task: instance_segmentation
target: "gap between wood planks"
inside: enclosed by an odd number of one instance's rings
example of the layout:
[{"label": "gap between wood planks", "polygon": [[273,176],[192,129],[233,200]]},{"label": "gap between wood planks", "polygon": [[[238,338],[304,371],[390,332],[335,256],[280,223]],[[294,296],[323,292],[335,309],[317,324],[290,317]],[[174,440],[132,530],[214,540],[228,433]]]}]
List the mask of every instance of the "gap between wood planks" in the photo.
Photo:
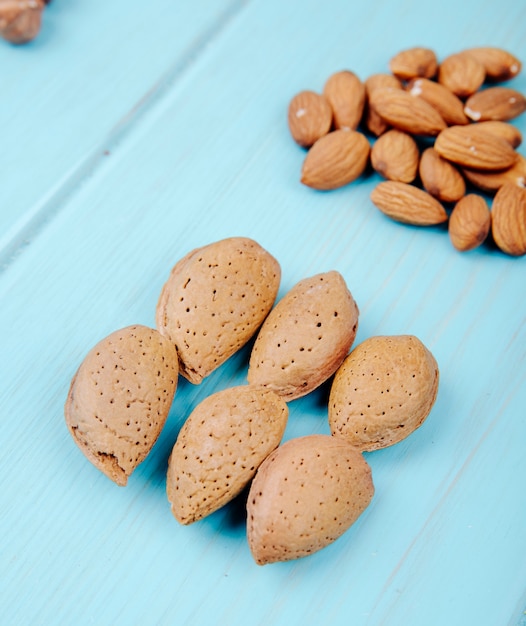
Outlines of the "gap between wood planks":
[{"label": "gap between wood planks", "polygon": [[6,272],[19,256],[44,229],[86,182],[103,166],[105,158],[112,151],[130,134],[137,124],[151,114],[186,73],[190,71],[200,57],[207,53],[211,43],[219,39],[232,23],[248,5],[250,0],[232,0],[218,16],[216,20],[200,34],[196,36],[194,41],[157,81],[114,126],[103,140],[71,169],[57,184],[0,239],[0,276]]}]

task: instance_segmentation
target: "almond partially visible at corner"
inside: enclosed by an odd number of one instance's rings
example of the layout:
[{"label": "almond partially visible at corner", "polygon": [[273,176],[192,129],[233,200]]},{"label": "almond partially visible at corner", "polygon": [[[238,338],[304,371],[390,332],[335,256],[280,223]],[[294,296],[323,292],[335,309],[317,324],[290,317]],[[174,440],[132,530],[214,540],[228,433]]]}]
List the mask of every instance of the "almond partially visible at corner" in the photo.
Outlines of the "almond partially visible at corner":
[{"label": "almond partially visible at corner", "polygon": [[526,254],[526,189],[510,183],[506,183],[499,190],[495,196],[492,207],[492,232],[495,243],[503,252],[515,256],[521,256]]},{"label": "almond partially visible at corner", "polygon": [[454,247],[460,251],[467,251],[476,248],[486,240],[491,226],[491,216],[489,208],[484,198],[477,194],[468,194],[461,199],[455,206],[450,216],[448,227],[450,239]]}]

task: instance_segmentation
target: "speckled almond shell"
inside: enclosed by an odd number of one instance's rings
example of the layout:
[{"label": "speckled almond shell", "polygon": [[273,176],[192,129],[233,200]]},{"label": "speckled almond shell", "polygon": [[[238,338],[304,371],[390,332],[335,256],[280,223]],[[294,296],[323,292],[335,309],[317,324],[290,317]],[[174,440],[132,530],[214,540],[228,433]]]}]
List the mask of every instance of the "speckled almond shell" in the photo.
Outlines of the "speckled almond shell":
[{"label": "speckled almond shell", "polygon": [[289,401],[307,394],[328,379],[336,370],[347,355],[355,338],[358,324],[358,308],[342,276],[335,270],[301,280],[281,299],[266,319],[255,341],[249,362],[248,379],[250,383],[265,385]]},{"label": "speckled almond shell", "polygon": [[329,398],[329,423],[332,434],[343,437],[361,450],[370,451],[386,447],[401,441],[422,424],[431,410],[437,396],[439,376],[438,366],[434,357],[418,338],[410,335],[371,337],[356,347],[345,360],[334,377]]},{"label": "speckled almond shell", "polygon": [[332,543],[351,526],[368,506],[374,494],[374,488],[370,468],[360,452],[343,439],[325,435],[309,435],[287,441],[270,455],[261,465],[251,485],[247,503],[247,533],[250,550],[257,564],[261,565],[300,558],[313,553]]},{"label": "speckled almond shell", "polygon": [[156,324],[159,331],[176,345],[178,353],[180,373],[192,383],[198,384],[248,342],[257,330],[273,306],[279,287],[281,272],[278,261],[257,243],[249,238],[235,237],[222,240],[194,250],[188,254],[176,264],[162,290],[156,311]]},{"label": "speckled almond shell", "polygon": [[101,341],[87,354],[72,381],[65,407],[65,419],[73,439],[91,463],[119,485],[124,486],[132,472],[147,456],[157,439],[166,421],[177,388],[178,365],[176,350],[172,343],[156,330],[136,324],[114,332]]},{"label": "speckled almond shell", "polygon": [[266,388],[247,385],[234,387],[216,393],[203,400],[192,412],[181,430],[170,456],[167,477],[167,494],[173,514],[181,524],[190,524],[214,512],[239,494],[252,478],[260,464],[280,443],[287,423],[288,408],[284,400]]}]

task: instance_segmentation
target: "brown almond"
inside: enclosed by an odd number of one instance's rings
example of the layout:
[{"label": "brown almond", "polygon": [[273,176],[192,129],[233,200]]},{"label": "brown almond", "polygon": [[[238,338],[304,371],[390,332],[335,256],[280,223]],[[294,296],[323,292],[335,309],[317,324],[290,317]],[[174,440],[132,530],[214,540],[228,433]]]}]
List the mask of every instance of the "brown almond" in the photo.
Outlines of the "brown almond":
[{"label": "brown almond", "polygon": [[463,168],[462,170],[465,177],[469,182],[485,192],[494,193],[506,183],[511,183],[521,187],[526,188],[526,158],[519,154],[516,162],[510,168],[494,172],[485,172]]},{"label": "brown almond", "polygon": [[325,97],[312,91],[305,90],[295,95],[290,102],[288,110],[288,123],[291,134],[295,142],[304,147],[310,147],[315,141],[329,132],[332,122],[332,110],[329,103]]},{"label": "brown almond", "polygon": [[182,524],[190,524],[207,516],[220,508],[239,494],[251,480],[260,464],[280,444],[287,423],[288,407],[284,400],[271,391],[260,387],[246,385],[233,387],[217,392],[206,398],[195,407],[181,429],[169,458],[166,491],[173,515]]},{"label": "brown almond", "polygon": [[458,125],[467,124],[469,121],[464,112],[464,105],[462,101],[445,86],[425,78],[418,78],[410,82],[407,88],[409,93],[413,96],[422,98],[437,110],[447,125]]},{"label": "brown almond", "polygon": [[402,82],[391,74],[378,73],[380,74],[374,74],[368,77],[365,82],[366,92],[366,102],[364,119],[365,125],[370,132],[377,137],[384,133],[389,128],[389,124],[382,118],[379,115],[370,104],[370,98],[373,91],[378,88],[389,87],[397,89],[402,89]]},{"label": "brown almond", "polygon": [[371,194],[371,200],[384,214],[397,221],[404,223],[421,226],[434,225],[447,221],[447,213],[442,205],[428,193],[410,184],[394,181],[386,181],[378,184]]},{"label": "brown almond", "polygon": [[156,310],[156,321],[158,330],[174,343],[178,351],[180,373],[192,383],[198,384],[248,342],[258,329],[273,305],[278,291],[281,274],[279,263],[269,252],[252,239],[233,236],[193,250],[176,263],[163,287]]},{"label": "brown almond", "polygon": [[485,79],[486,74],[484,65],[472,56],[466,53],[457,53],[449,56],[441,62],[438,72],[438,82],[443,85],[460,98],[465,98],[476,92],[482,85]]},{"label": "brown almond", "polygon": [[503,252],[515,256],[521,256],[526,254],[526,189],[510,183],[506,183],[499,189],[494,198],[491,211],[492,215],[492,233],[494,241]]},{"label": "brown almond", "polygon": [[42,16],[45,5],[44,0],[3,0],[0,4],[0,36],[6,40],[14,44],[24,44],[34,39],[39,33],[41,28]]},{"label": "brown almond", "polygon": [[334,436],[341,437],[360,450],[369,451],[383,448],[399,442],[420,427],[429,414],[437,397],[439,377],[438,365],[433,355],[416,336],[409,335],[370,337],[353,349],[336,373],[331,387],[328,404],[330,429]]},{"label": "brown almond", "polygon": [[506,140],[478,128],[476,124],[462,126],[452,126],[442,131],[435,140],[434,148],[441,156],[463,167],[481,170],[500,170],[509,168],[514,164],[518,157],[517,153]]},{"label": "brown almond", "polygon": [[75,442],[89,461],[118,485],[124,486],[134,470],[146,457],[155,443],[166,421],[176,391],[178,376],[177,354],[174,345],[156,330],[140,325],[134,325],[115,331],[95,345],[84,359],[72,381],[65,407],[65,417],[68,428]]},{"label": "brown almond", "polygon": [[398,78],[402,80],[409,80],[418,77],[432,78],[437,74],[438,64],[437,58],[433,50],[423,47],[414,47],[402,51],[398,53],[390,59],[389,66],[392,73]]},{"label": "brown almond", "polygon": [[518,58],[509,52],[503,49],[495,47],[476,47],[465,50],[466,53],[474,57],[480,63],[484,66],[487,78],[494,81],[505,81],[514,78],[521,70],[521,63]]},{"label": "brown almond", "polygon": [[455,202],[464,196],[466,189],[464,178],[458,170],[452,163],[441,157],[435,149],[431,147],[425,150],[422,154],[419,165],[419,173],[424,188],[434,197],[443,202]]},{"label": "brown almond", "polygon": [[502,121],[483,121],[477,123],[477,128],[506,140],[513,148],[517,148],[522,142],[522,135],[519,129],[515,126],[509,123]]},{"label": "brown almond", "polygon": [[371,162],[374,169],[380,174],[387,179],[410,183],[415,179],[418,168],[419,158],[419,149],[413,137],[407,133],[396,129],[391,129],[386,132],[376,140],[371,151]]},{"label": "brown almond", "polygon": [[333,74],[329,77],[324,86],[323,92],[331,107],[333,112],[334,124],[335,129],[350,130],[355,130],[358,126],[361,120],[364,108],[365,98],[365,86],[356,74],[348,70],[344,70]]},{"label": "brown almond", "polygon": [[455,206],[450,216],[448,227],[450,239],[454,247],[460,251],[466,251],[471,250],[477,247],[485,241],[489,233],[491,225],[491,214],[486,200],[481,196],[477,194],[468,194],[461,199]]},{"label": "brown almond", "polygon": [[358,308],[341,274],[333,270],[301,280],[279,301],[264,322],[255,341],[249,361],[248,383],[266,386],[289,401],[307,394],[327,380],[336,370],[348,353],[356,335],[358,323]]},{"label": "brown almond", "polygon": [[379,115],[390,125],[400,130],[417,135],[435,136],[447,126],[440,114],[432,106],[422,99],[413,97],[404,90],[389,88],[380,88],[373,91],[370,98],[370,104]]},{"label": "brown almond", "polygon": [[301,182],[307,186],[320,190],[331,190],[346,185],[360,176],[364,171],[368,162],[370,147],[368,140],[363,134],[357,131],[336,130],[331,132],[318,140],[309,150],[303,164],[301,176]]},{"label": "brown almond", "polygon": [[342,438],[317,434],[290,439],[272,453],[260,466],[252,483],[247,500],[247,537],[250,550],[256,563],[262,565],[304,557],[316,552],[335,541],[356,521],[368,506],[375,494],[370,467],[360,452]]},{"label": "brown almond", "polygon": [[526,111],[526,97],[516,90],[510,88],[500,87],[492,87],[479,91],[468,98],[465,104],[464,111],[467,116],[474,121],[481,121],[492,120],[507,121],[515,118]]}]

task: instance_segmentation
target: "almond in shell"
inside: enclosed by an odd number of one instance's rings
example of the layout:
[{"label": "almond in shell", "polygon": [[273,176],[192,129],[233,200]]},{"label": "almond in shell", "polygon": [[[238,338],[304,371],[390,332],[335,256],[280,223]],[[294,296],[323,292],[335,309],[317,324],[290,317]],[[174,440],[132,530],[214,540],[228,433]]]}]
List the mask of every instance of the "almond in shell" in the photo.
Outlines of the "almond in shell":
[{"label": "almond in shell", "polygon": [[335,129],[350,130],[355,130],[358,126],[361,120],[363,112],[365,100],[365,86],[356,74],[348,70],[345,70],[335,73],[329,77],[324,86],[323,92],[333,111],[334,125]]},{"label": "almond in shell", "polygon": [[439,154],[434,148],[430,147],[425,150],[422,154],[419,165],[419,172],[423,187],[434,197],[443,202],[456,202],[466,193],[466,186],[463,176],[453,164],[442,157]]},{"label": "almond in shell", "polygon": [[177,354],[174,345],[156,330],[136,324],[114,332],[95,345],[84,359],[72,381],[65,406],[65,417],[68,428],[75,442],[90,462],[118,485],[124,486],[134,470],[146,457],[155,443],[166,421],[177,386],[178,370]]},{"label": "almond in shell", "polygon": [[485,66],[472,56],[464,52],[460,52],[449,56],[442,61],[439,67],[438,76],[438,82],[443,85],[460,98],[465,98],[475,93],[482,85],[486,76]]},{"label": "almond in shell", "polygon": [[248,378],[249,383],[263,385],[282,396],[288,401],[305,395],[323,383],[334,373],[348,353],[355,338],[358,324],[358,308],[341,274],[335,270],[301,280],[280,300],[265,320],[256,338],[249,361]]},{"label": "almond in shell", "polygon": [[521,63],[519,59],[509,52],[503,49],[496,47],[476,47],[465,50],[465,52],[473,57],[484,66],[487,78],[494,81],[505,81],[514,78],[521,70]]},{"label": "almond in shell", "polygon": [[405,438],[422,424],[429,414],[435,402],[438,390],[439,372],[437,362],[432,354],[417,337],[409,335],[371,337],[355,347],[334,376],[329,398],[329,423],[332,434],[343,438],[361,450],[375,450],[395,444]]},{"label": "almond in shell", "polygon": [[408,183],[415,179],[418,168],[419,159],[420,155],[418,147],[412,136],[402,131],[395,129],[390,129],[379,137],[374,144],[371,151],[371,163],[373,168],[384,177],[390,180],[395,180]]},{"label": "almond in shell", "polygon": [[277,449],[262,463],[252,483],[247,502],[247,535],[250,550],[256,563],[262,565],[304,557],[316,552],[332,543],[351,527],[366,509],[373,498],[374,490],[370,467],[358,450],[343,439],[326,435],[309,435],[289,440]]},{"label": "almond in shell", "polygon": [[370,148],[367,138],[361,133],[357,131],[336,130],[319,139],[309,150],[302,166],[301,181],[306,186],[319,190],[331,190],[344,186],[359,177],[364,171],[368,163]]},{"label": "almond in shell", "polygon": [[486,200],[481,196],[477,194],[466,194],[455,206],[450,216],[448,227],[450,239],[454,247],[460,251],[466,251],[471,250],[477,247],[485,241],[489,233],[491,225],[491,214]]},{"label": "almond in shell", "polygon": [[173,515],[181,524],[189,524],[199,520],[219,509],[238,495],[254,476],[259,465],[280,444],[287,423],[288,409],[284,400],[266,388],[245,385],[229,388],[212,394],[195,407],[181,429],[169,459],[167,477],[167,495]]},{"label": "almond in shell", "polygon": [[180,373],[192,383],[198,384],[249,341],[258,329],[273,305],[278,291],[281,274],[280,266],[276,259],[253,239],[233,236],[193,250],[180,260],[173,268],[162,290],[157,306],[156,321],[158,330],[176,345],[179,359]]},{"label": "almond in shell", "polygon": [[414,135],[435,136],[442,130],[446,128],[446,123],[436,109],[422,99],[413,97],[407,92],[399,89],[387,88],[379,88],[372,92],[369,102],[374,109],[389,125]]},{"label": "almond in shell", "polygon": [[390,59],[389,66],[392,73],[398,78],[402,80],[409,80],[418,77],[432,78],[436,75],[438,67],[438,63],[436,55],[433,50],[423,47],[415,47],[401,51]]},{"label": "almond in shell", "polygon": [[3,0],[0,4],[0,36],[11,43],[16,44],[24,44],[34,39],[38,34],[41,27],[43,11],[46,3],[42,0]]},{"label": "almond in shell", "polygon": [[501,250],[509,255],[520,256],[526,254],[526,189],[510,183],[506,183],[499,189],[494,198],[491,211],[492,215],[492,233],[494,241]]},{"label": "almond in shell", "polygon": [[306,90],[295,95],[290,102],[288,110],[288,121],[289,129],[294,140],[302,147],[310,147],[315,141],[329,132],[332,122],[332,110],[326,98],[322,95],[315,92]]},{"label": "almond in shell", "polygon": [[518,155],[508,141],[478,128],[475,124],[464,126],[452,126],[444,130],[437,136],[434,147],[439,154],[446,159],[464,167],[481,170],[502,170],[511,167],[517,159]]},{"label": "almond in shell", "polygon": [[526,98],[523,94],[513,88],[500,87],[491,87],[477,92],[467,99],[464,109],[465,113],[471,120],[479,122],[489,120],[507,121],[515,118],[521,114],[526,110]]},{"label": "almond in shell", "polygon": [[460,99],[447,88],[439,83],[423,78],[419,78],[411,81],[407,87],[409,93],[413,96],[421,98],[427,102],[437,110],[447,125],[458,125],[467,124],[469,121],[464,111],[464,104]]},{"label": "almond in shell", "polygon": [[441,203],[425,191],[413,185],[396,181],[385,181],[378,184],[371,194],[371,199],[374,205],[392,219],[404,223],[420,226],[435,225],[445,222],[448,218],[447,214]]}]

